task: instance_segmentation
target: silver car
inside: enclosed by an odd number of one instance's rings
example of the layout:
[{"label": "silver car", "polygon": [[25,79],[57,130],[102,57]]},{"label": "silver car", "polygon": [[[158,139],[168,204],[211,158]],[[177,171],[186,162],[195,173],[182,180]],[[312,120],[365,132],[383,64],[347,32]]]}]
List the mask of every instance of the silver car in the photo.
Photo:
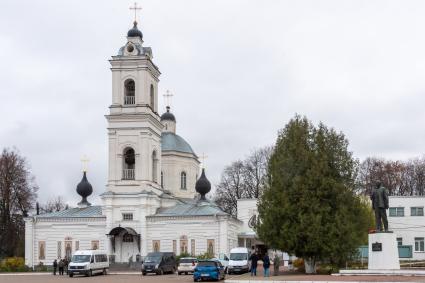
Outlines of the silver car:
[{"label": "silver car", "polygon": [[198,263],[198,259],[197,258],[189,257],[184,257],[186,258],[181,258],[179,261],[178,267],[177,269],[178,275],[184,274],[193,273],[195,268],[196,267]]}]

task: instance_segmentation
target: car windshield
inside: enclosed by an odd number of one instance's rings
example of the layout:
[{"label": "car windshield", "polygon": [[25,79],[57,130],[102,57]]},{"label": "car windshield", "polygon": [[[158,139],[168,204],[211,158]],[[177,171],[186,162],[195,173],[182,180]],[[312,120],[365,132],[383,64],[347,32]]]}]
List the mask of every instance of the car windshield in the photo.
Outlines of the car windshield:
[{"label": "car windshield", "polygon": [[159,263],[161,260],[161,256],[147,256],[145,260],[145,262],[150,262]]},{"label": "car windshield", "polygon": [[189,263],[196,262],[196,259],[194,258],[183,258],[178,262],[183,263]]},{"label": "car windshield", "polygon": [[242,260],[246,260],[247,258],[247,254],[245,253],[231,253],[230,256],[230,260],[238,261]]},{"label": "car windshield", "polygon": [[212,261],[203,261],[199,262],[197,266],[199,267],[206,266],[216,267],[216,263]]},{"label": "car windshield", "polygon": [[73,256],[71,261],[75,263],[89,262],[91,257],[91,255],[75,255]]}]

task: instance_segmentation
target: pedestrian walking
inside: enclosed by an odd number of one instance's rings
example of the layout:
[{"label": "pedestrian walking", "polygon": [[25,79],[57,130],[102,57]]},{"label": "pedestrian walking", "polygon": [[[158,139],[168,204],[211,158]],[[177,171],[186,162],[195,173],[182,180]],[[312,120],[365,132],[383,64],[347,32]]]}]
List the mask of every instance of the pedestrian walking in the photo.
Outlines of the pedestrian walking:
[{"label": "pedestrian walking", "polygon": [[59,271],[59,275],[64,275],[64,262],[61,258],[58,264]]},{"label": "pedestrian walking", "polygon": [[56,258],[53,263],[53,275],[56,275],[56,273],[58,265]]},{"label": "pedestrian walking", "polygon": [[263,265],[264,273],[264,277],[269,277],[270,260],[269,256],[268,256],[267,252],[266,252],[263,258]]},{"label": "pedestrian walking", "polygon": [[257,253],[255,252],[250,256],[251,264],[251,276],[256,276],[256,272],[259,258],[258,257]]},{"label": "pedestrian walking", "polygon": [[276,252],[274,259],[274,276],[278,276],[279,274],[280,258]]}]

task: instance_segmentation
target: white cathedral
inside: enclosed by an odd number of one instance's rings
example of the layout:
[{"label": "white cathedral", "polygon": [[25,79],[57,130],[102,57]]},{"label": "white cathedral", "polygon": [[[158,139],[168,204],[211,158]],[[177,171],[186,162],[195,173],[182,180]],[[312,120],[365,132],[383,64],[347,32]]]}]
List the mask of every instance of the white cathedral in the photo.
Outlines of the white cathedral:
[{"label": "white cathedral", "polygon": [[108,124],[107,130],[109,143],[108,176],[106,191],[101,194],[102,206],[91,205],[87,200],[92,192],[92,187],[87,179],[85,171],[76,191],[83,197],[77,207],[42,215],[35,215],[25,218],[25,261],[27,266],[32,267],[42,263],[50,266],[54,259],[69,257],[77,250],[86,249],[99,249],[107,251],[112,261],[118,263],[135,261],[153,251],[164,251],[197,255],[208,252],[216,256],[221,253],[228,254],[231,248],[242,245],[250,247],[256,242],[255,234],[247,225],[248,219],[256,214],[256,201],[243,202],[236,218],[224,212],[214,203],[204,198],[211,186],[200,166],[198,157],[187,142],[176,133],[176,120],[169,107],[161,117],[158,113],[158,86],[160,71],[154,63],[151,48],[143,46],[143,35],[134,21],[134,27],[127,32],[127,42],[110,61],[112,73],[112,102],[109,113],[106,117]]}]

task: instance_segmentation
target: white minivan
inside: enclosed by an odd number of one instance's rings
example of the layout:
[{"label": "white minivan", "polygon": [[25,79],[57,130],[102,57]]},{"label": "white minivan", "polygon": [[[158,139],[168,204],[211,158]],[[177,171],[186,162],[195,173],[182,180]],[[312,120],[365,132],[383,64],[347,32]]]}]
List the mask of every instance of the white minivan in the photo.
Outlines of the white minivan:
[{"label": "white minivan", "polygon": [[76,274],[82,275],[91,276],[96,273],[101,273],[104,275],[106,275],[109,269],[109,263],[107,254],[103,251],[95,250],[80,250],[75,252],[69,264],[68,271],[69,277],[72,277]]},{"label": "white minivan", "polygon": [[251,267],[251,263],[250,259],[251,253],[249,249],[247,248],[242,247],[239,247],[231,249],[230,254],[229,262],[227,270],[228,274],[237,273],[242,273],[249,272]]}]

